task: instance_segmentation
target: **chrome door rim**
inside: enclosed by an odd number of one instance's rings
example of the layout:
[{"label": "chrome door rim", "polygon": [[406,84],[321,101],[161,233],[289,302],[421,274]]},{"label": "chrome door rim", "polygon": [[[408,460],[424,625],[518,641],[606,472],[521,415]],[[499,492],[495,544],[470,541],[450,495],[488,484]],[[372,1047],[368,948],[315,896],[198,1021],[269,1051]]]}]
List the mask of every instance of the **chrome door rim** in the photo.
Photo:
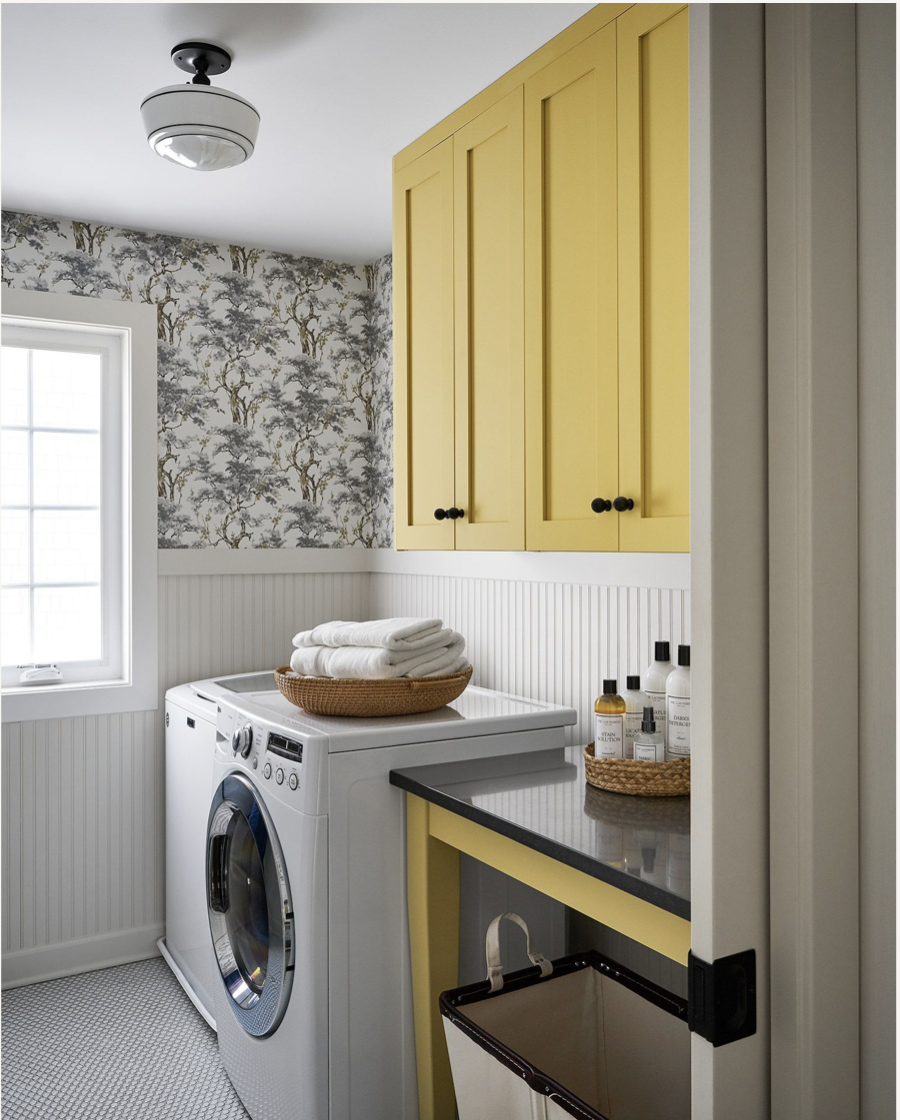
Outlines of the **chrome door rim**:
[{"label": "chrome door rim", "polygon": [[[244,774],[234,771],[226,776],[216,789],[209,814],[206,847],[207,910],[213,946],[219,973],[229,997],[229,1005],[244,1030],[255,1037],[264,1037],[274,1032],[283,1017],[290,996],[293,974],[293,911],[287,872],[275,827],[259,792]],[[227,880],[232,826],[237,814],[254,841],[262,883],[255,886],[264,890],[268,917],[266,973],[258,988],[240,966],[228,924],[229,894]],[[217,877],[214,873],[217,860],[221,874]]]}]

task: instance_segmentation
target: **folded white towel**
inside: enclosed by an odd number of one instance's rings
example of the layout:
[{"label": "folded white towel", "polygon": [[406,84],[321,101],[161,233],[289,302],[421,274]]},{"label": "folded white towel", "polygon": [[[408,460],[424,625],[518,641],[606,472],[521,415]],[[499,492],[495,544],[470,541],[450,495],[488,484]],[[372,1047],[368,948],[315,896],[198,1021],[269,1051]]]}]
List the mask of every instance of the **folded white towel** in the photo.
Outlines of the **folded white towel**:
[{"label": "folded white towel", "polygon": [[403,652],[426,649],[442,645],[448,646],[461,637],[454,631],[444,628],[440,619],[406,618],[394,618],[361,622],[334,621],[322,624],[311,630],[300,632],[293,639],[294,647],[315,646],[353,646],[376,647]]},{"label": "folded white towel", "polygon": [[297,675],[365,679],[383,679],[442,675],[457,672],[469,665],[464,655],[465,642],[461,639],[450,646],[403,654],[377,647],[357,647],[303,646],[295,650],[291,658],[291,668]]}]

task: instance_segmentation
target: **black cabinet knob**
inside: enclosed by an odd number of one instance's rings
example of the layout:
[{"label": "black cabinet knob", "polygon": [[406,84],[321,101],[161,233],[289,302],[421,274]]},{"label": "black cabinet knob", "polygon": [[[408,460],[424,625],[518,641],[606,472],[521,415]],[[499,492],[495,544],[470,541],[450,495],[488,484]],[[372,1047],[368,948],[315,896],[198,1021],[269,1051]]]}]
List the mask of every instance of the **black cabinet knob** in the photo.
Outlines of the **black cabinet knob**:
[{"label": "black cabinet knob", "polygon": [[609,500],[597,497],[591,501],[591,510],[596,513],[600,513],[611,510],[612,504]]},{"label": "black cabinet knob", "polygon": [[464,517],[464,510],[454,507],[452,507],[446,511],[447,517],[454,520]]},{"label": "black cabinet knob", "polygon": [[634,509],[634,503],[633,499],[618,496],[613,502],[613,506],[617,512],[622,512]]},{"label": "black cabinet knob", "polygon": [[448,517],[448,512],[449,511],[439,508],[434,511],[434,517],[437,521],[441,521]]}]

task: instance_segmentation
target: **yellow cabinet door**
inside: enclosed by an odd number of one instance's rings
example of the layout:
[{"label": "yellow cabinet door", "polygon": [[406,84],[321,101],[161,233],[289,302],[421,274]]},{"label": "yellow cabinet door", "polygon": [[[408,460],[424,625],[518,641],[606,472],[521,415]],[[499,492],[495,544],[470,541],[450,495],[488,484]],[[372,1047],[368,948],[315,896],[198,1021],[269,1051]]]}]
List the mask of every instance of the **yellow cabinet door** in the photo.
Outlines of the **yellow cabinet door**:
[{"label": "yellow cabinet door", "polygon": [[617,495],[618,461],[616,315],[616,28],[611,23],[525,82],[526,545],[529,550],[617,550],[619,516],[613,511],[595,513],[590,506],[595,498],[611,501]]},{"label": "yellow cabinet door", "polygon": [[453,138],[449,138],[395,174],[393,191],[394,281],[395,532],[397,549],[453,549],[455,525],[451,519],[436,520],[434,510],[451,508],[454,503],[453,288]]},{"label": "yellow cabinet door", "polygon": [[689,495],[689,224],[688,9],[678,4],[637,4],[617,20],[619,227],[619,494],[634,501],[634,509],[618,514],[620,551],[688,552],[690,548]]},{"label": "yellow cabinet door", "polygon": [[456,505],[464,514],[456,523],[456,549],[523,550],[525,545],[524,484],[523,129],[523,92],[521,86],[454,134],[454,219],[455,271]]}]

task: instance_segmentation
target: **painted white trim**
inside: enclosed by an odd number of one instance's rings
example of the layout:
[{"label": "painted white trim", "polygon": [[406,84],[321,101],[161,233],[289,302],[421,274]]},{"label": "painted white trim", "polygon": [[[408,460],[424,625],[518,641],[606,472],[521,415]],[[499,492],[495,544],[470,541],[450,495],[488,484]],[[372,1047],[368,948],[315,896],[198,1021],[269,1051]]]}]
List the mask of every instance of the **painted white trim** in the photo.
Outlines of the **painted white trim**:
[{"label": "painted white trim", "polygon": [[11,988],[151,958],[160,954],[156,944],[164,931],[163,923],[157,923],[65,942],[7,953],[2,957],[2,989]]},{"label": "painted white trim", "polygon": [[3,293],[3,316],[110,328],[123,332],[130,362],[129,392],[130,396],[131,453],[130,476],[124,485],[130,486],[130,554],[125,564],[130,568],[131,601],[122,605],[130,632],[130,669],[126,683],[85,687],[50,686],[3,692],[3,722],[154,710],[158,705],[156,493],[156,412],[157,381],[156,312],[151,305],[88,298],[67,294],[11,289]]},{"label": "painted white trim", "polygon": [[185,576],[257,574],[303,574],[364,573],[369,571],[369,550],[361,548],[328,549],[324,548],[245,549],[206,548],[202,549],[160,549],[158,553],[159,576]]},{"label": "painted white trim", "polygon": [[[859,990],[859,780],[858,613],[857,182],[855,4],[767,4],[766,47],[769,386],[768,391],[770,650],[770,800],[772,999],[771,1087],[773,1120],[814,1120],[834,1116],[855,1120],[860,1116]],[[893,723],[893,711],[882,694],[878,722]],[[743,682],[742,705],[757,691]],[[884,489],[876,499],[879,509],[890,497]]]},{"label": "painted white trim", "polygon": [[[691,361],[692,667],[691,952],[707,962],[752,948],[756,953],[757,1033],[717,1048],[695,1033],[691,1037],[692,1120],[761,1120],[769,1116],[768,731],[766,307],[765,53],[763,5],[723,3],[690,5]],[[779,847],[779,862],[792,863],[795,852]]]},{"label": "painted white trim", "polygon": [[404,574],[607,586],[660,587],[682,590],[690,590],[690,554],[575,552],[394,551],[369,550],[370,561],[368,571],[375,573]]},{"label": "painted white trim", "polygon": [[541,552],[396,551],[391,549],[210,549],[159,550],[159,572],[160,576],[261,574],[358,573],[417,575],[604,586],[657,587],[690,590],[690,555],[684,554]]}]

